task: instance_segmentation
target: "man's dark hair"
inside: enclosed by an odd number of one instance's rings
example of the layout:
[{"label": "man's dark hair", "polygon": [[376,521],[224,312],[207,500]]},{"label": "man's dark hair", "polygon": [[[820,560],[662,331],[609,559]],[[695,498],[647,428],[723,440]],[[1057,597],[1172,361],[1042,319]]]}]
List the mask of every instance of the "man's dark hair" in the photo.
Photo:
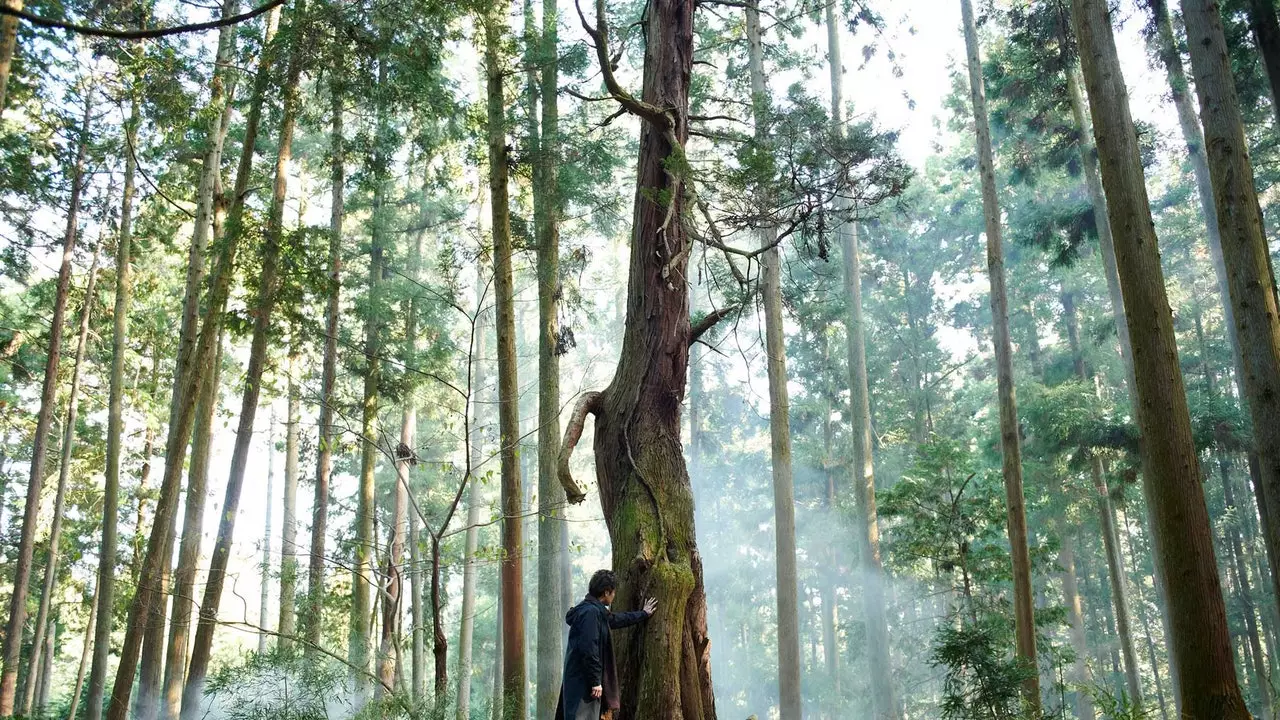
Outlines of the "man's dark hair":
[{"label": "man's dark hair", "polygon": [[615,591],[617,586],[617,579],[614,571],[603,569],[596,572],[592,577],[589,584],[589,594],[593,597],[600,598],[606,593],[610,591]]}]

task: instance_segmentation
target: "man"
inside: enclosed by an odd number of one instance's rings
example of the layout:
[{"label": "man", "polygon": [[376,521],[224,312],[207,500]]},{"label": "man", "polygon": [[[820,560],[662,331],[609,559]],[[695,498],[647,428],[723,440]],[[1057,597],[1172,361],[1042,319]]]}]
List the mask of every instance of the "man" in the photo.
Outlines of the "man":
[{"label": "man", "polygon": [[590,581],[588,594],[581,603],[568,611],[566,621],[570,628],[564,668],[564,677],[556,720],[609,720],[620,707],[620,693],[610,631],[638,624],[653,615],[657,606],[652,598],[644,600],[642,611],[615,614],[608,610],[616,594],[617,579],[613,571],[601,570],[595,573]]}]

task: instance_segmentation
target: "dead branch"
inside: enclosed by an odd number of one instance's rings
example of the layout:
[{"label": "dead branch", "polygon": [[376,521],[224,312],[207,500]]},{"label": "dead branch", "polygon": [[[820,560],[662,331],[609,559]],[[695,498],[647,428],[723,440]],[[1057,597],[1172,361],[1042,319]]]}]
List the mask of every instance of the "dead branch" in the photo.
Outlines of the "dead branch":
[{"label": "dead branch", "polygon": [[573,504],[581,503],[586,497],[586,493],[577,483],[572,476],[570,465],[571,456],[582,434],[587,415],[599,413],[602,409],[603,394],[598,391],[589,391],[581,395],[574,408],[562,442],[558,466],[558,475],[569,502]]},{"label": "dead branch", "polygon": [[689,343],[691,345],[700,340],[701,336],[708,332],[725,319],[733,315],[741,310],[741,306],[737,305],[732,305],[717,309],[709,313],[697,322],[691,329],[691,333]]}]

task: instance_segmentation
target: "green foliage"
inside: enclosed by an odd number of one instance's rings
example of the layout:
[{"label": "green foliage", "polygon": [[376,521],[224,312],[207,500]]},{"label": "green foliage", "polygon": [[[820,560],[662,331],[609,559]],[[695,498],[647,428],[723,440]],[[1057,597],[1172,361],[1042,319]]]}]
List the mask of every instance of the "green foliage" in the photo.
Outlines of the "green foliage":
[{"label": "green foliage", "polygon": [[1021,691],[1023,682],[1035,672],[1004,651],[1008,644],[1009,625],[1004,618],[994,617],[956,627],[943,622],[938,628],[933,651],[933,664],[946,668],[940,716],[947,720],[1013,720],[1030,717],[1022,711]]}]

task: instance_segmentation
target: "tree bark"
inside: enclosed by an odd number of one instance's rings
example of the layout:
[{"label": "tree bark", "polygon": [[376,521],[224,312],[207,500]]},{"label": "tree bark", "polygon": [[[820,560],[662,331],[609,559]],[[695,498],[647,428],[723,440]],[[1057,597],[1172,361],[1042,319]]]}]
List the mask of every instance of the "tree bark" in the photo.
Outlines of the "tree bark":
[{"label": "tree bark", "polygon": [[1248,14],[1250,29],[1259,51],[1269,83],[1274,111],[1280,124],[1280,20],[1278,20],[1274,3],[1270,0],[1248,0]]},{"label": "tree bark", "polygon": [[86,674],[94,645],[94,635],[98,615],[96,607],[99,590],[95,587],[94,596],[90,603],[85,631],[83,638],[83,648],[77,670],[76,678],[66,716],[66,720],[76,720],[79,716],[78,711]]},{"label": "tree bark", "polygon": [[[1205,140],[1204,145],[1220,234],[1222,265],[1225,272],[1233,328],[1238,338],[1236,349],[1241,372],[1239,378],[1253,424],[1254,445],[1266,500],[1265,510],[1275,531],[1280,523],[1280,318],[1262,214],[1254,185],[1254,176],[1217,3],[1200,0],[1184,0],[1182,6]],[[1276,592],[1280,596],[1280,575],[1274,575]],[[1280,537],[1272,544],[1280,546]]]},{"label": "tree bark", "polygon": [[[16,49],[17,33],[19,21],[15,15],[5,15],[0,18],[0,114],[6,108],[7,88],[12,62]],[[3,0],[5,6],[11,10],[23,10],[23,0]]]},{"label": "tree bark", "polygon": [[[44,573],[28,667],[40,667],[45,636],[47,632],[60,559],[59,555],[66,494],[74,451],[82,368],[89,335],[92,314],[96,301],[95,293],[99,255],[95,251],[89,273],[81,313],[65,418],[63,422],[63,434],[58,479],[49,534]],[[36,704],[35,684],[28,682],[25,689],[23,704],[23,715],[31,717]]]},{"label": "tree bark", "polygon": [[[791,461],[790,419],[781,290],[781,254],[777,244],[777,230],[773,227],[760,228],[760,245],[767,249],[761,257],[761,289],[764,311],[770,416],[771,457],[775,522],[775,552],[777,611],[777,646],[780,719],[799,720],[802,712],[800,658],[798,581],[796,563],[796,531],[794,483]],[[748,3],[746,10],[746,31],[755,133],[758,142],[769,143],[769,98],[765,75],[759,13],[755,5]]]},{"label": "tree bark", "polygon": [[616,643],[622,698],[618,720],[714,720],[716,714],[711,682],[702,565],[696,544],[692,492],[680,444],[680,414],[687,378],[689,345],[692,340],[687,282],[690,241],[684,226],[684,145],[688,137],[689,88],[693,56],[693,0],[654,0],[649,6],[642,98],[626,95],[612,76],[601,2],[597,2],[596,53],[613,96],[642,119],[623,342],[613,380],[602,393],[584,396],[565,435],[560,474],[570,501],[585,497],[568,474],[567,462],[587,412],[595,412],[595,459],[603,512],[612,543],[614,569],[620,579],[615,607],[620,610],[637,607],[645,595],[657,599],[658,611],[646,626],[619,634]]},{"label": "tree bark", "polygon": [[1111,227],[1116,235],[1117,261],[1134,348],[1136,378],[1134,412],[1143,440],[1143,479],[1155,544],[1155,556],[1165,590],[1171,629],[1171,656],[1178,673],[1182,713],[1195,720],[1248,718],[1236,679],[1222,594],[1212,544],[1212,533],[1200,483],[1199,464],[1192,438],[1184,384],[1177,353],[1172,316],[1165,289],[1138,145],[1105,0],[1072,0],[1072,12],[1097,139]]},{"label": "tree bark", "polygon": [[973,112],[986,227],[988,269],[991,288],[991,304],[1000,411],[1001,445],[1008,517],[1008,530],[1013,566],[1014,602],[1018,656],[1031,672],[1023,687],[1024,699],[1037,715],[1040,709],[1040,699],[1031,577],[1022,477],[1020,436],[1012,364],[1012,352],[1009,334],[1000,207],[998,203],[995,173],[976,25],[970,0],[961,0]]},{"label": "tree bark", "polygon": [[30,577],[33,563],[35,539],[39,528],[40,497],[43,485],[47,457],[47,445],[55,406],[65,318],[72,271],[72,263],[78,235],[78,219],[85,182],[85,168],[90,136],[93,89],[86,87],[84,91],[83,110],[75,160],[70,170],[71,189],[62,244],[62,256],[56,287],[40,403],[33,435],[28,486],[14,570],[9,612],[2,650],[3,670],[0,674],[0,719],[14,716],[18,675]]},{"label": "tree bark", "polygon": [[282,94],[283,111],[281,117],[272,196],[264,233],[260,277],[252,312],[254,324],[236,435],[217,537],[211,559],[183,693],[180,719],[191,720],[198,717],[203,703],[204,688],[230,552],[234,539],[235,523],[253,435],[253,429],[267,356],[268,331],[277,293],[284,207],[287,190],[287,177],[295,120],[299,102],[298,91],[307,23],[305,4],[300,1],[293,10],[294,31]]}]

